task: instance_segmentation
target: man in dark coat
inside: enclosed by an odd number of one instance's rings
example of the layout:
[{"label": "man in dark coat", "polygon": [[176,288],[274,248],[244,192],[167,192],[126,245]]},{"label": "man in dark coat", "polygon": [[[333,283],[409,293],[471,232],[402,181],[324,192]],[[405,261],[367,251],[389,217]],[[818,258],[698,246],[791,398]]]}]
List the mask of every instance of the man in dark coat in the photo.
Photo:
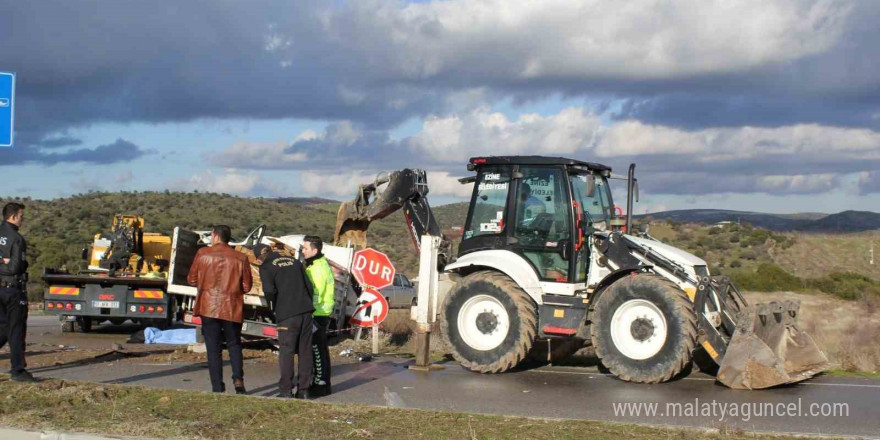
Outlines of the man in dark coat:
[{"label": "man in dark coat", "polygon": [[2,212],[3,221],[0,225],[0,348],[10,343],[11,377],[14,381],[33,382],[37,380],[26,370],[25,353],[26,323],[28,315],[28,307],[26,291],[27,273],[28,264],[26,260],[26,243],[24,237],[18,232],[24,217],[24,205],[13,201],[5,205]]},{"label": "man in dark coat", "polygon": [[222,342],[225,340],[233,372],[233,384],[237,394],[246,394],[243,378],[243,361],[241,339],[244,294],[250,291],[252,284],[250,264],[246,255],[228,246],[231,234],[230,227],[219,224],[212,229],[211,246],[198,249],[186,281],[191,285],[197,287],[198,291],[194,307],[194,315],[200,317],[202,324],[202,332],[205,340],[209,370],[213,392],[225,392],[222,373]]},{"label": "man in dark coat", "polygon": [[298,352],[298,376],[297,389],[294,398],[310,399],[309,390],[312,379],[312,341],[313,323],[312,314],[315,310],[312,298],[313,294],[303,266],[297,259],[280,255],[265,244],[259,244],[254,247],[254,253],[260,265],[260,276],[264,295],[275,314],[280,348],[279,353],[279,362],[280,378],[279,383],[280,397],[292,398],[293,366],[293,354]]}]

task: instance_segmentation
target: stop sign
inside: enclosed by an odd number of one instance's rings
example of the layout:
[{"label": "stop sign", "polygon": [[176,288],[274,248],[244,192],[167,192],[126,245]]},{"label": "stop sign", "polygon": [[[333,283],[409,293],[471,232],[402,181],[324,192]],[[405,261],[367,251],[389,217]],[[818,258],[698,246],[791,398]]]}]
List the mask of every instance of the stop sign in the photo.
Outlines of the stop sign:
[{"label": "stop sign", "polygon": [[378,290],[393,284],[395,269],[389,258],[383,253],[371,248],[358,250],[354,255],[352,266],[352,273],[358,282],[363,285],[372,287]]}]

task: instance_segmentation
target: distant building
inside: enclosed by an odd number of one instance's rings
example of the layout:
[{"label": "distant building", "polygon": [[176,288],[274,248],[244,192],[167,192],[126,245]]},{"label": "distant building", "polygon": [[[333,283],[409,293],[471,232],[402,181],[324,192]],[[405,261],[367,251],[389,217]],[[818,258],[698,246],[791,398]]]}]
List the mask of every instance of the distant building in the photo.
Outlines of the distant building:
[{"label": "distant building", "polygon": [[730,221],[720,221],[722,222],[718,222],[712,225],[713,228],[724,228],[730,226],[734,224],[734,222]]}]

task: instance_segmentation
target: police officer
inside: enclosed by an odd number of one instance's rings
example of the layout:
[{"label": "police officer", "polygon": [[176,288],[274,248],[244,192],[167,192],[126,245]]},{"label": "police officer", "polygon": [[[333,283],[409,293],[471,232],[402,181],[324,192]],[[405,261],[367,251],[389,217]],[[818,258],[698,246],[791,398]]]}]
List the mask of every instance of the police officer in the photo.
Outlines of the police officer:
[{"label": "police officer", "polygon": [[26,242],[18,231],[23,221],[24,204],[10,202],[5,205],[2,212],[4,221],[0,225],[0,349],[9,342],[11,355],[11,377],[13,381],[28,382],[36,382],[35,378],[26,370],[25,348],[26,323],[28,315],[28,305],[26,293],[26,272],[28,265],[26,258]]},{"label": "police officer", "polygon": [[320,237],[310,235],[304,237],[302,248],[302,256],[305,260],[306,272],[313,288],[314,319],[317,329],[313,336],[313,353],[315,366],[314,379],[309,393],[313,397],[328,396],[331,392],[331,368],[329,351],[327,341],[327,334],[335,304],[335,279],[331,268],[326,258],[322,253],[323,243]]},{"label": "police officer", "polygon": [[[263,292],[276,317],[279,346],[279,364],[280,376],[279,385],[280,397],[285,398],[294,397],[304,399],[311,399],[310,391],[313,363],[312,357],[313,313],[312,292],[303,265],[296,259],[280,255],[264,244],[257,244],[253,250],[258,263]],[[295,395],[292,395],[293,381],[293,353],[298,353],[298,381]]]}]

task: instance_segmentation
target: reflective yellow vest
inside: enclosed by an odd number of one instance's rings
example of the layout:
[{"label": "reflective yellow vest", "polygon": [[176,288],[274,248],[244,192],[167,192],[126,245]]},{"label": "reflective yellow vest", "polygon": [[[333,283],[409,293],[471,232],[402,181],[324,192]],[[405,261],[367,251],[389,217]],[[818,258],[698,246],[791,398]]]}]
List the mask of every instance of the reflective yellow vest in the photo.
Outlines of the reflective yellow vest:
[{"label": "reflective yellow vest", "polygon": [[332,315],[335,303],[335,294],[334,289],[335,281],[332,269],[324,256],[322,256],[311,263],[306,270],[307,275],[312,284],[314,291],[313,302],[315,310],[312,316],[328,316]]}]

